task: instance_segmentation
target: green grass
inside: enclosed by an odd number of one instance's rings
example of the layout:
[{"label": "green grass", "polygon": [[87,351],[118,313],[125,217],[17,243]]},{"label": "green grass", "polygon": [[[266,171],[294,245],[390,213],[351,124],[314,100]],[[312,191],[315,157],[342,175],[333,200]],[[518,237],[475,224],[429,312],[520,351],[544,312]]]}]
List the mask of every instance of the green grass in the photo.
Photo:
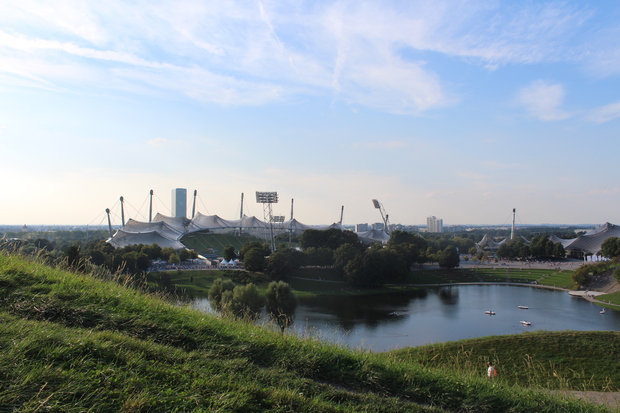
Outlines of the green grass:
[{"label": "green grass", "polygon": [[488,337],[410,348],[391,352],[389,356],[403,360],[415,362],[425,367],[448,368],[465,376],[475,377],[484,374],[487,361],[493,361],[499,373],[499,379],[506,383],[517,383],[524,386],[533,386],[552,389],[585,390],[594,391],[620,391],[620,332],[533,332],[516,335]]},{"label": "green grass", "polygon": [[613,304],[620,305],[620,292],[617,292],[613,293],[597,296],[597,300],[604,301]]},{"label": "green grass", "polygon": [[[160,290],[169,292],[181,297],[187,297],[191,298],[200,297],[207,297],[212,284],[217,279],[229,279],[228,275],[234,270],[176,270],[174,271],[169,271],[149,273],[146,278],[147,283],[150,288],[154,290]],[[239,270],[238,274],[248,281],[254,283],[262,291],[266,290],[268,284],[271,280],[265,275],[261,273],[251,273]]]},{"label": "green grass", "polygon": [[[193,233],[183,237],[181,241],[187,248],[195,250],[200,254],[205,254],[216,253],[222,256],[225,246],[232,245],[237,252],[247,243],[253,241],[268,242],[264,239],[258,238],[254,236],[239,236],[235,234],[213,233]],[[289,243],[287,239],[283,243],[289,247],[294,247],[298,245],[297,243]],[[276,244],[278,245],[282,242],[280,240],[276,240]]]},{"label": "green grass", "polygon": [[[68,412],[169,412],[173,411],[220,412],[337,412],[465,412],[601,412],[607,409],[583,402],[559,398],[548,393],[499,380],[492,383],[478,376],[468,376],[449,368],[425,367],[414,361],[404,360],[388,355],[349,350],[330,344],[278,332],[276,327],[270,328],[229,320],[170,304],[166,300],[108,281],[56,269],[0,253],[0,411],[24,412],[45,411]],[[588,354],[592,357],[605,356],[603,352]]]},{"label": "green grass", "polygon": [[209,233],[205,234],[201,233],[195,233],[184,236],[181,241],[187,248],[195,250],[200,254],[219,253],[217,254],[222,255],[226,246],[231,245],[238,251],[248,242],[259,240],[258,238],[251,236],[238,236],[233,234]]},{"label": "green grass", "polygon": [[571,279],[572,270],[540,269],[527,269],[529,268],[518,269],[498,266],[494,268],[461,269],[445,270],[440,269],[426,270],[412,270],[409,275],[405,283],[412,284],[429,284],[452,283],[485,282],[512,283],[520,283],[531,284],[535,282],[540,285],[564,287],[568,289],[578,289]]}]

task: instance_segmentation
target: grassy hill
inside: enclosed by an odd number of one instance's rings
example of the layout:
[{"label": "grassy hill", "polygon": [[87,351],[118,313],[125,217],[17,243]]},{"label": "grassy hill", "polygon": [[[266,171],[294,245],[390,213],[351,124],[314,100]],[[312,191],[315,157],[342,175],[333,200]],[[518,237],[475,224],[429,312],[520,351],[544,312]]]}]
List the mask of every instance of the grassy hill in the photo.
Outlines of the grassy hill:
[{"label": "grassy hill", "polygon": [[521,387],[507,380],[489,381],[479,376],[465,376],[451,369],[425,366],[393,355],[351,351],[329,344],[279,333],[274,329],[219,318],[170,304],[166,300],[89,275],[76,274],[0,253],[0,411],[23,412],[47,411],[58,412],[163,412],[178,411],[251,412],[266,411],[291,412],[595,412],[608,410],[583,402],[558,398],[545,391]]},{"label": "grassy hill", "polygon": [[591,391],[620,391],[620,332],[610,331],[599,332],[595,331],[575,332],[532,332],[514,335],[486,337],[403,349],[390,352],[391,356],[417,363],[425,367],[449,369],[464,376],[474,376],[488,361],[492,361],[505,381],[526,386],[534,386],[556,389]]}]

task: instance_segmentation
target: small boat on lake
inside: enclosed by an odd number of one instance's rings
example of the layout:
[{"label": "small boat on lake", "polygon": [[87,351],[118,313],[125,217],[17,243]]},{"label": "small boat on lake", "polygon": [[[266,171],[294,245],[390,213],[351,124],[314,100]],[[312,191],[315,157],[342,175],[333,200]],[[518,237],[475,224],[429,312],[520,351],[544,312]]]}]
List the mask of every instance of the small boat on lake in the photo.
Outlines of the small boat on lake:
[{"label": "small boat on lake", "polygon": [[527,321],[520,321],[521,324],[525,326],[527,326],[531,325],[531,322]]},{"label": "small boat on lake", "polygon": [[526,309],[530,308],[528,306],[520,305],[517,307],[520,309]]},{"label": "small boat on lake", "polygon": [[495,315],[496,313],[493,311],[492,311],[488,310],[490,311],[485,311],[485,314],[491,315]]}]

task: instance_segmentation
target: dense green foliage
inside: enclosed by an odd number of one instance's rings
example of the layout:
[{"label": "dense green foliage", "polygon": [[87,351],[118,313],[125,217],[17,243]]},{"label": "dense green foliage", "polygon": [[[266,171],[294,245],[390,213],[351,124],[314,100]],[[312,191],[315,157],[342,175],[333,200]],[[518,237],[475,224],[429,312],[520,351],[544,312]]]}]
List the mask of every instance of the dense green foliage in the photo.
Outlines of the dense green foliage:
[{"label": "dense green foliage", "polygon": [[38,238],[31,241],[9,241],[0,243],[0,250],[19,252],[23,254],[38,256],[46,260],[48,264],[65,265],[79,271],[88,271],[91,265],[103,267],[112,272],[118,272],[135,275],[143,273],[149,269],[154,261],[160,260],[175,264],[197,256],[196,252],[184,249],[176,252],[173,248],[162,248],[156,244],[149,245],[137,244],[120,248],[115,248],[104,240],[92,240],[87,242],[75,241],[71,244],[64,244],[62,249],[57,249],[54,242],[44,239]]},{"label": "dense green foliage", "polygon": [[356,234],[351,231],[345,231],[335,228],[331,228],[327,230],[320,230],[308,229],[303,232],[299,240],[301,248],[305,250],[309,248],[326,248],[333,250],[344,244],[349,244],[361,249],[364,249]]},{"label": "dense green foliage", "polygon": [[609,261],[601,261],[603,262],[592,263],[583,265],[576,269],[572,274],[572,279],[576,284],[583,285],[587,283],[590,279],[593,276],[601,274],[614,268],[618,265],[617,262]]},{"label": "dense green foliage", "polygon": [[513,259],[517,258],[526,259],[531,257],[542,258],[565,258],[566,253],[561,243],[554,243],[550,240],[548,235],[543,234],[537,236],[532,239],[528,246],[522,237],[517,237],[500,245],[496,255],[501,258],[506,258]]},{"label": "dense green foliage", "polygon": [[295,310],[297,306],[297,298],[289,284],[288,284],[281,281],[275,282],[276,281],[269,283],[266,293],[266,310],[269,315],[280,327],[283,332],[292,323]]},{"label": "dense green foliage", "polygon": [[603,242],[601,246],[601,252],[604,257],[609,258],[620,258],[620,237],[610,237]]},{"label": "dense green foliage", "polygon": [[458,267],[460,262],[460,258],[456,248],[452,247],[453,246],[449,246],[439,253],[438,258],[438,264],[440,268],[444,268],[451,269]]},{"label": "dense green foliage", "polygon": [[607,410],[582,402],[566,399],[498,380],[492,383],[481,377],[466,377],[447,369],[427,368],[385,355],[351,351],[310,339],[305,339],[171,305],[162,300],[116,284],[52,268],[0,253],[0,409],[7,411],[51,411],[74,412],[88,411],[151,412],[189,411],[228,411],[251,412],[265,411],[326,412],[346,411],[385,412],[594,412]]}]

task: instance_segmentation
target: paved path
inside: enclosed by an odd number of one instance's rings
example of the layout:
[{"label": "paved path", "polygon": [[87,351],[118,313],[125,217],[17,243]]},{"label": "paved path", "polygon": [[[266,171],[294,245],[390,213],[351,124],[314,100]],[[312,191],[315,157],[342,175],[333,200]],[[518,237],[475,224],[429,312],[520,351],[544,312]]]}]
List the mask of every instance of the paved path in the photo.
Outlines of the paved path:
[{"label": "paved path", "polygon": [[586,400],[593,403],[603,405],[613,410],[617,411],[620,406],[620,392],[607,392],[585,391],[552,391],[553,393],[557,393]]}]

